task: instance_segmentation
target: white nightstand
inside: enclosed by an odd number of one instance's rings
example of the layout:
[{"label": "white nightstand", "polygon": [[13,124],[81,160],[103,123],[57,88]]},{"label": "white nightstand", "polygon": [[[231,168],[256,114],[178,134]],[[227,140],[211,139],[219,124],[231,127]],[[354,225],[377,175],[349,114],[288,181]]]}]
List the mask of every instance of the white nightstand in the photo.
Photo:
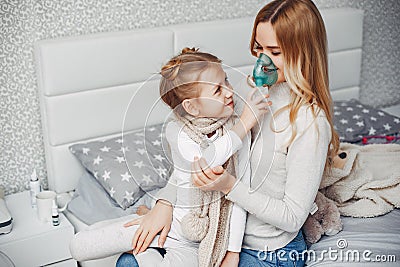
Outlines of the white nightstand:
[{"label": "white nightstand", "polygon": [[0,251],[6,254],[13,262],[16,267],[50,266],[65,267],[76,267],[77,263],[72,258],[69,251],[69,245],[70,241],[74,235],[74,228],[62,213],[60,215],[60,226],[53,226],[51,222],[45,223],[39,221],[36,210],[31,207],[30,196],[29,190],[22,192],[6,196],[5,199],[13,220],[13,230],[8,234],[0,235]]}]

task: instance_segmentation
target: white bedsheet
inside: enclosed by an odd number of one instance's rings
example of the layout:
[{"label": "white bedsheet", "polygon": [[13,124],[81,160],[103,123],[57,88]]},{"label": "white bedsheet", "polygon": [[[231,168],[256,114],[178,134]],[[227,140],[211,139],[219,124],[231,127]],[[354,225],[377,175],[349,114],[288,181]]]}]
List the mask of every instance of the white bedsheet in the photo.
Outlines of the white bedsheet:
[{"label": "white bedsheet", "polygon": [[[350,266],[399,266],[400,254],[400,209],[396,209],[391,212],[382,216],[371,218],[362,218],[342,217],[343,225],[343,231],[334,236],[324,236],[316,243],[308,249],[316,252],[316,258],[310,258],[306,266],[341,266],[345,265]],[[390,255],[394,256],[397,262],[391,262],[379,263],[375,261],[377,257],[386,257],[387,260]],[[353,260],[350,256],[359,254],[359,261],[356,256]],[[367,262],[369,258],[376,262]],[[331,257],[327,254],[331,250]]]}]

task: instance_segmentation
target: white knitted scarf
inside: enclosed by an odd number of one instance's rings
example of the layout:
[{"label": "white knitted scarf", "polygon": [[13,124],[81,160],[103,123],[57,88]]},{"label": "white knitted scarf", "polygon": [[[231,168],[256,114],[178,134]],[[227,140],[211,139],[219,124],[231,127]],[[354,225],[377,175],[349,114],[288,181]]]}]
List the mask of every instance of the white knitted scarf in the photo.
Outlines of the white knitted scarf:
[{"label": "white knitted scarf", "polygon": [[202,149],[207,148],[209,144],[206,138],[207,135],[216,132],[220,137],[222,134],[222,127],[230,118],[210,118],[196,117],[189,115],[182,116],[175,114],[176,119],[183,124],[183,129],[189,136],[193,140],[200,145]]},{"label": "white knitted scarf", "polygon": [[[232,202],[226,199],[220,191],[205,192],[192,185],[191,192],[191,201],[193,206],[188,214],[182,219],[181,226],[183,232],[186,238],[193,241],[200,242],[198,254],[199,262],[199,267],[220,266],[221,263],[226,253],[228,245],[230,219],[232,208]],[[203,150],[209,146],[207,135],[216,132],[220,136],[226,133],[226,131],[232,127],[234,121],[234,117],[217,119],[213,118],[197,118],[189,115],[183,116],[176,115],[176,120],[183,124],[183,129],[189,136],[193,140],[200,145]],[[238,166],[237,161],[237,155],[235,154],[224,164],[224,168],[233,175],[237,174],[235,166]]]}]

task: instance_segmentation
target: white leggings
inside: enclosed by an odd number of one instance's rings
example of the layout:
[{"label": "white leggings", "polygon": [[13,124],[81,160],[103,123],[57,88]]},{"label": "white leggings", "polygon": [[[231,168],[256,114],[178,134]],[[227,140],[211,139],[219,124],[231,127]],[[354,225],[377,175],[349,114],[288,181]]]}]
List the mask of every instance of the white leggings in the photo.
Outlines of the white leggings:
[{"label": "white leggings", "polygon": [[[86,229],[79,232],[75,235],[70,244],[70,250],[72,257],[78,261],[84,261],[98,259],[110,256],[132,250],[132,240],[136,231],[139,226],[123,227],[124,224],[138,217],[136,214],[93,224]],[[164,257],[154,249],[148,250],[135,256],[140,266],[180,266],[185,267],[198,265],[198,249],[190,246],[184,243],[171,238],[167,237],[164,247],[166,250]],[[158,247],[158,234],[153,240],[149,247]]]}]

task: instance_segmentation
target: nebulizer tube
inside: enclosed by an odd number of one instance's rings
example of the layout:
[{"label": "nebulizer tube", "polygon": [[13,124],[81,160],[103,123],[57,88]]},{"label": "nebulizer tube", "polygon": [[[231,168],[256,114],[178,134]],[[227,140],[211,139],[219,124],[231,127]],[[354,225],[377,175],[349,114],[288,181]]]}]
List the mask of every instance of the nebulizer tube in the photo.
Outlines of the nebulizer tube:
[{"label": "nebulizer tube", "polygon": [[[271,86],[277,82],[278,76],[277,69],[272,60],[265,54],[261,53],[257,60],[254,66],[253,71],[253,80],[248,76],[248,81],[250,85],[258,89],[260,93],[264,95],[268,93],[269,86]],[[270,112],[272,112],[271,108],[268,106]],[[268,99],[263,100],[268,102]]]},{"label": "nebulizer tube", "polygon": [[[275,84],[278,78],[277,69],[272,60],[265,54],[261,53],[257,60],[253,69],[253,80],[248,81],[257,87],[260,92],[264,95],[268,92],[269,86]],[[254,146],[261,133],[263,126],[264,121],[261,121],[260,125],[260,129],[257,133],[254,139],[250,149],[250,154],[252,154]],[[261,184],[255,188],[251,188],[251,180],[250,182],[250,191],[252,192],[256,191]],[[266,178],[271,170],[272,163],[268,171],[265,175]],[[272,110],[270,106],[268,106],[269,111],[272,116]],[[273,162],[275,153],[272,160]],[[266,98],[265,101],[269,101]],[[271,119],[273,120],[273,116]],[[274,126],[275,128],[275,121]]]}]

